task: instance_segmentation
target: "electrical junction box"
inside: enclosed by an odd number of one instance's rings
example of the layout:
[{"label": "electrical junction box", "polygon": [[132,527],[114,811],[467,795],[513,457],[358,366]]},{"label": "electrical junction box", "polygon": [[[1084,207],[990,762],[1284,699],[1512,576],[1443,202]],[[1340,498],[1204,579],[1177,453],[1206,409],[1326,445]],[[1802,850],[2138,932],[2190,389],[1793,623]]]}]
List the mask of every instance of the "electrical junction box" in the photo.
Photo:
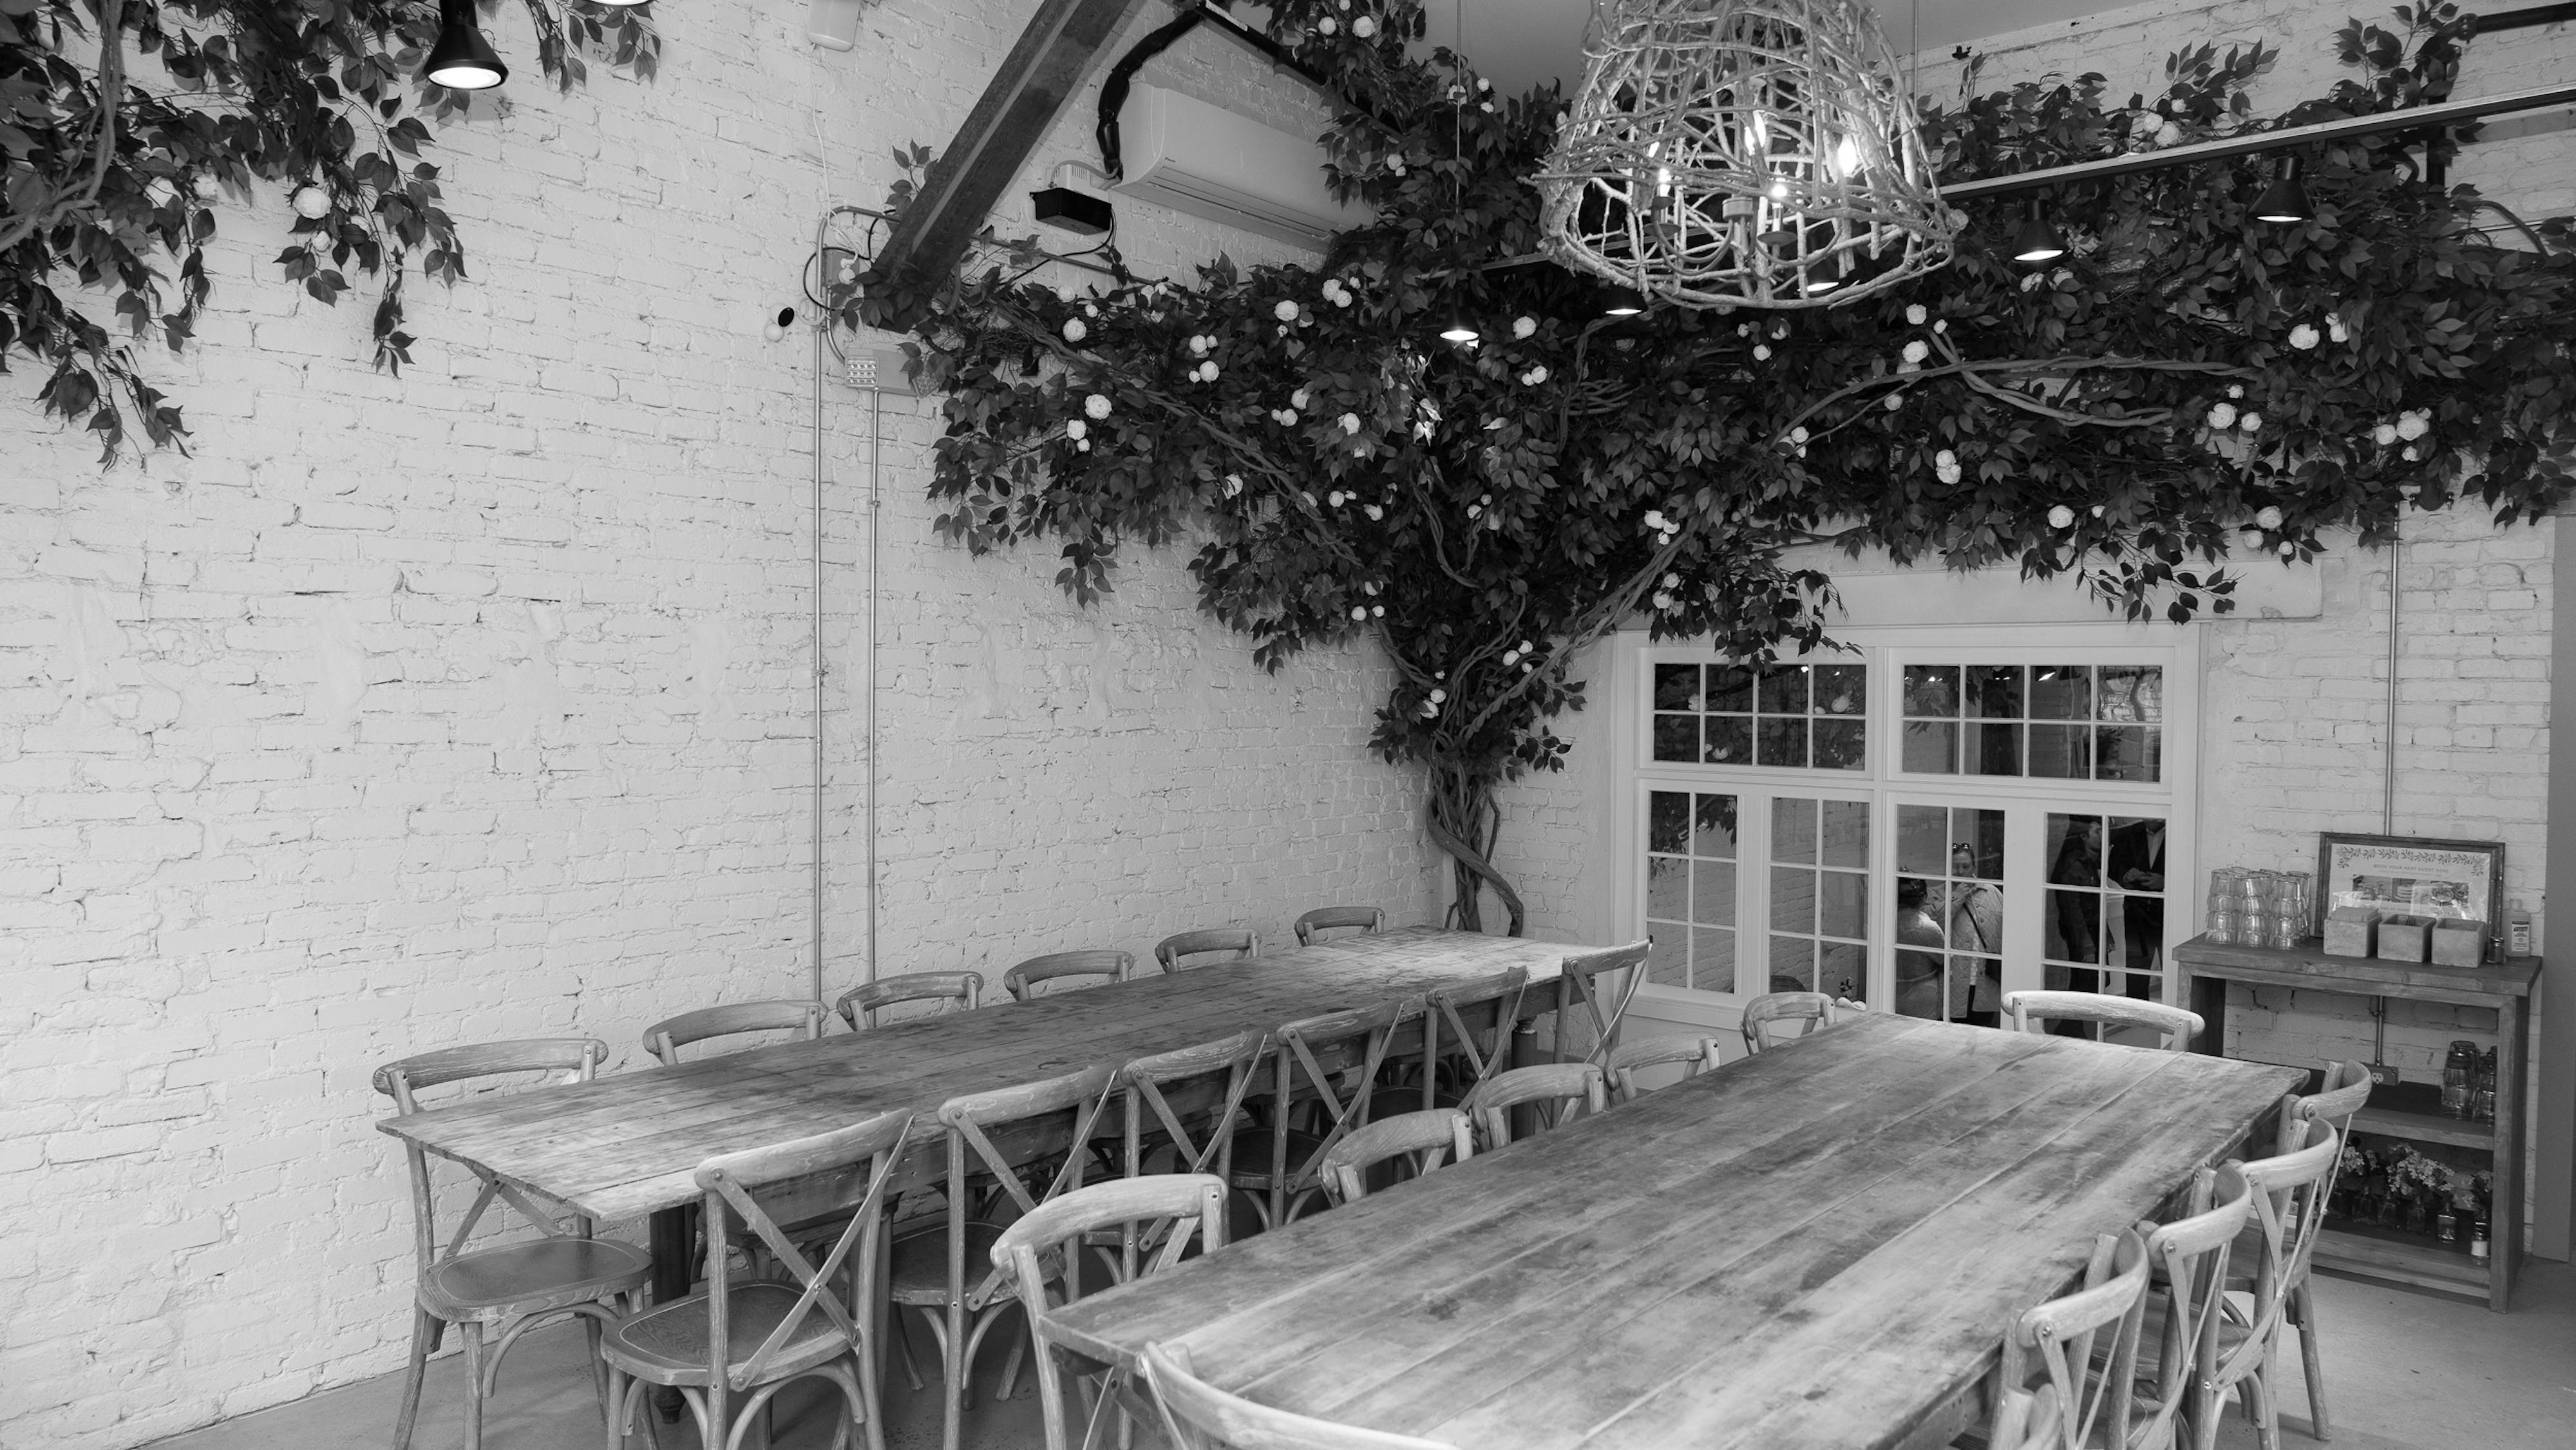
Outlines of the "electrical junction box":
[{"label": "electrical junction box", "polygon": [[1106,233],[1112,225],[1113,207],[1108,201],[1065,186],[1054,186],[1030,193],[1036,221],[1086,236],[1098,236]]}]

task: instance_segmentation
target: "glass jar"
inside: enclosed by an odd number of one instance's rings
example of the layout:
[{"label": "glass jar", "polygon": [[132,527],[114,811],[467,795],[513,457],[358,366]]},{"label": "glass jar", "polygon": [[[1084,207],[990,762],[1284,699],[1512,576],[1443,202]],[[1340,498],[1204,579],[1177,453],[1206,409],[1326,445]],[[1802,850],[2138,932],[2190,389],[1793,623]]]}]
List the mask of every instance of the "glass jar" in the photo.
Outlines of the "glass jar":
[{"label": "glass jar", "polygon": [[2293,911],[2282,911],[2272,918],[2272,935],[2267,945],[2283,950],[2294,950],[2299,946],[2305,933],[2305,919],[2303,914]]},{"label": "glass jar", "polygon": [[2444,1116],[2467,1119],[2473,1111],[2474,1079],[2479,1058],[2475,1044],[2468,1040],[2453,1040],[2443,1065],[2440,1104]]},{"label": "glass jar", "polygon": [[2489,1227],[2487,1219],[2481,1218],[2473,1223],[2469,1231],[2469,1252],[2472,1258],[2481,1261],[2488,1259],[2490,1255]]},{"label": "glass jar", "polygon": [[2491,1124],[2495,1121],[2497,1098],[2497,1055],[2495,1049],[2489,1048],[2481,1056],[2472,1084],[2473,1096],[2472,1117],[2475,1122]]},{"label": "glass jar", "polygon": [[2244,918],[2242,912],[2232,909],[2212,909],[2207,916],[2207,938],[2213,944],[2224,945],[2243,942]]}]

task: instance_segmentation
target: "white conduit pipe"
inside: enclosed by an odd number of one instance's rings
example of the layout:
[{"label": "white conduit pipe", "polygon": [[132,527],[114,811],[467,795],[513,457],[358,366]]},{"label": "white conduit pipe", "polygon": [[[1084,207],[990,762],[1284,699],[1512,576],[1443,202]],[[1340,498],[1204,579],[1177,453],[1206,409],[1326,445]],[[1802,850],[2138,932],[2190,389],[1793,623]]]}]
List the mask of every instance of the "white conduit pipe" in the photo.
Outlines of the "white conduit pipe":
[{"label": "white conduit pipe", "polygon": [[2394,533],[2390,543],[2388,583],[2388,639],[2386,729],[2383,766],[2383,835],[2394,835],[2394,804],[2397,770],[2400,622],[2400,567],[2402,559],[2402,533]]}]

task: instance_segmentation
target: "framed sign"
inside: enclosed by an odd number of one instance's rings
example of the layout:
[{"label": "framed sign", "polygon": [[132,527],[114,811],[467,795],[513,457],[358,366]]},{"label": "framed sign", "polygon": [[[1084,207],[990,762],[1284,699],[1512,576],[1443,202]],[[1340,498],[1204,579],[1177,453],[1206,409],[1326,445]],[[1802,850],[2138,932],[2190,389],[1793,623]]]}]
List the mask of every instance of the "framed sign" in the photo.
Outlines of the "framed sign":
[{"label": "framed sign", "polygon": [[2502,926],[2504,843],[2333,833],[2321,833],[2317,871],[2319,919],[2338,906],[2359,906],[2377,913],[2474,920],[2485,923],[2490,960],[2496,959]]}]

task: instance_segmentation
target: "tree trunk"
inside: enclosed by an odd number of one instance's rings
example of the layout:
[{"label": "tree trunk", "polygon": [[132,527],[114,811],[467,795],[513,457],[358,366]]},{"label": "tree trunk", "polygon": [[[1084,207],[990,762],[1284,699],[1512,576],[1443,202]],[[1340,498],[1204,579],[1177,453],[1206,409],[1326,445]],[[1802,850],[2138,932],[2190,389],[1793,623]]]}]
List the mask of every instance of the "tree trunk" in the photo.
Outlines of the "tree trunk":
[{"label": "tree trunk", "polygon": [[1461,930],[1482,931],[1481,893],[1488,885],[1501,898],[1509,917],[1508,935],[1522,936],[1525,916],[1522,899],[1489,858],[1499,837],[1500,817],[1495,798],[1495,779],[1452,768],[1436,766],[1427,804],[1426,826],[1435,843],[1453,857],[1454,899],[1449,912],[1450,924]]}]

